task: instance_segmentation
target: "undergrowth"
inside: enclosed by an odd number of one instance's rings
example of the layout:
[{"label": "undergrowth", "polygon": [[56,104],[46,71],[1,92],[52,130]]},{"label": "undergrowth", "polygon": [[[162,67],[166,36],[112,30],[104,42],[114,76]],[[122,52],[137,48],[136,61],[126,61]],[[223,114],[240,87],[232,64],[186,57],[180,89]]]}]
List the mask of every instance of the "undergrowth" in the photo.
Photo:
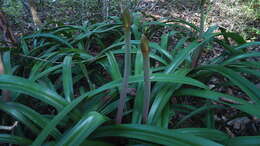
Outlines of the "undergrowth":
[{"label": "undergrowth", "polygon": [[[215,120],[215,113],[220,110],[227,111],[234,108],[239,112],[233,117],[260,117],[260,92],[256,85],[260,76],[260,64],[259,60],[260,52],[251,51],[247,48],[259,46],[260,42],[247,42],[237,33],[229,32],[223,28],[216,26],[209,27],[204,33],[198,26],[182,20],[165,18],[157,21],[145,21],[140,13],[134,13],[127,20],[130,24],[131,40],[125,42],[125,28],[120,17],[113,17],[107,21],[94,24],[87,23],[83,25],[63,25],[50,29],[43,29],[30,35],[20,37],[18,46],[12,48],[2,47],[5,74],[0,76],[0,89],[7,91],[11,101],[6,102],[0,101],[1,125],[9,125],[18,120],[18,125],[11,131],[0,132],[0,142],[24,145],[132,145],[145,144],[166,145],[198,145],[213,146],[226,145],[230,146],[237,145],[260,145],[259,133],[252,136],[231,137]],[[124,111],[122,115],[122,124],[115,124],[115,119],[123,78],[122,71],[125,65],[123,58],[125,51],[125,46],[130,46],[131,62],[130,71],[127,82],[129,86],[126,90],[127,95],[124,101]],[[192,57],[196,50],[208,48],[214,49],[215,44],[223,49],[220,55],[202,62],[200,60],[194,67]],[[140,40],[146,36],[147,40],[143,42],[142,46],[150,51],[143,58],[140,46]],[[222,88],[237,89],[240,94],[230,93],[220,90]],[[153,40],[155,34],[167,29],[157,42]],[[201,119],[199,124],[193,124],[188,120],[194,117]],[[178,41],[172,46],[170,42],[174,39]],[[144,113],[144,104],[149,111]],[[192,100],[196,100],[200,104],[193,104]],[[144,100],[144,96],[149,96],[149,100]],[[182,117],[175,119],[182,112]],[[189,102],[181,102],[187,98]],[[182,101],[177,103],[173,100]]]}]

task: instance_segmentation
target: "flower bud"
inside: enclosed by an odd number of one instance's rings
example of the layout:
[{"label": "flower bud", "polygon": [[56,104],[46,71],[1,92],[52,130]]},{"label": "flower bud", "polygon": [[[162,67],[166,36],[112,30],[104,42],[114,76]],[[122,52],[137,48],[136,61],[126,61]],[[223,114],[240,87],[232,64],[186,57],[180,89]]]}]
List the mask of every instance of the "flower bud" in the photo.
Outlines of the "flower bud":
[{"label": "flower bud", "polygon": [[144,56],[148,56],[149,54],[149,42],[146,36],[143,34],[141,38],[141,49],[142,53]]},{"label": "flower bud", "polygon": [[131,15],[128,9],[125,9],[123,12],[122,16],[124,28],[127,30],[130,30],[131,24],[132,23],[131,20]]}]

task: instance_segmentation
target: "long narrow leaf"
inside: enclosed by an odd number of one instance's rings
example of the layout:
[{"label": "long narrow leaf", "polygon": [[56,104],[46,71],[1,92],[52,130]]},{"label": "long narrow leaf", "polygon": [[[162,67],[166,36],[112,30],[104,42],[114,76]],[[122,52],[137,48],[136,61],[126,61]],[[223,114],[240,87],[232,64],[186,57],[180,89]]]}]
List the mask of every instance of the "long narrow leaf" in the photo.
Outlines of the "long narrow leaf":
[{"label": "long narrow leaf", "polygon": [[73,86],[71,66],[72,62],[72,57],[70,56],[66,56],[63,63],[63,71],[62,78],[63,84],[63,88],[65,96],[65,99],[69,102],[71,102],[73,95]]},{"label": "long narrow leaf", "polygon": [[6,134],[0,134],[0,143],[16,144],[18,145],[27,146],[31,144],[33,142],[30,140],[22,137]]},{"label": "long narrow leaf", "polygon": [[201,68],[208,70],[219,73],[226,77],[237,86],[241,88],[241,90],[245,92],[249,97],[251,97],[254,102],[259,102],[260,94],[259,90],[258,90],[254,84],[236,72],[230,69],[226,68],[222,66],[212,65],[214,66],[206,66]]},{"label": "long narrow leaf", "polygon": [[220,146],[222,145],[207,139],[196,136],[195,136],[188,134],[183,134],[176,132],[176,133],[170,130],[151,126],[143,125],[136,125],[124,124],[126,125],[122,125],[108,126],[99,128],[96,132],[94,132],[92,136],[93,138],[112,137],[110,136],[117,137],[125,137],[130,138],[137,139],[153,143],[164,145],[173,145],[190,146],[194,145],[207,146]]},{"label": "long narrow leaf", "polygon": [[102,115],[96,112],[90,112],[81,119],[73,128],[66,132],[66,134],[61,138],[57,144],[59,146],[70,145],[77,146],[81,144],[94,130],[104,122],[106,121],[106,118]]},{"label": "long narrow leaf", "polygon": [[41,86],[36,83],[26,79],[19,77],[7,75],[1,75],[0,78],[0,88],[2,89],[6,89],[12,91],[26,94],[31,96],[44,102],[53,106],[59,110],[61,110],[67,103],[61,96],[49,89]]},{"label": "long narrow leaf", "polygon": [[24,37],[25,40],[28,39],[34,38],[32,39],[36,38],[40,37],[38,38],[43,38],[52,39],[56,41],[69,47],[69,48],[73,48],[70,43],[69,43],[64,39],[52,34],[48,33],[38,33],[40,34],[35,34]]}]

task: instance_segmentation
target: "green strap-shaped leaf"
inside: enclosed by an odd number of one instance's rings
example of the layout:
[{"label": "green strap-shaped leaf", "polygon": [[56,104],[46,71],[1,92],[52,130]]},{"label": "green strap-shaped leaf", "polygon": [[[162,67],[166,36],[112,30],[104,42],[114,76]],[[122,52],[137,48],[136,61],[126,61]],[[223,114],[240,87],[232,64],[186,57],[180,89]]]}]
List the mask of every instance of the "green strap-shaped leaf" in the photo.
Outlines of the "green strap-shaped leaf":
[{"label": "green strap-shaped leaf", "polygon": [[[137,85],[136,89],[137,87],[136,95],[134,99],[134,103],[132,115],[132,123],[134,124],[141,123],[142,116],[143,112],[143,99],[144,93],[143,86],[143,82],[141,82]],[[139,75],[143,73],[143,59],[140,47],[137,51],[135,58],[134,73],[135,75]]]},{"label": "green strap-shaped leaf", "polygon": [[260,42],[247,42],[249,43],[245,43],[234,48],[235,50],[239,50],[252,46],[259,46],[260,44]]},{"label": "green strap-shaped leaf", "polygon": [[259,78],[260,78],[260,71],[258,70],[245,68],[241,67],[241,68],[234,69],[238,72],[242,72],[253,75]]},{"label": "green strap-shaped leaf", "polygon": [[[175,93],[176,96],[194,96],[209,99],[220,102],[227,105],[234,107],[249,114],[259,117],[260,117],[260,113],[259,112],[260,108],[259,104],[252,104],[240,98],[217,92],[207,90],[191,89],[182,89]],[[232,103],[229,102],[231,101]]]},{"label": "green strap-shaped leaf", "polygon": [[72,57],[70,56],[66,56],[63,63],[63,71],[62,76],[64,95],[65,93],[65,99],[69,102],[71,102],[73,97],[73,86],[72,75],[72,71],[71,67],[72,69],[71,63],[72,65]]},{"label": "green strap-shaped leaf", "polygon": [[116,146],[116,145],[108,143],[101,141],[99,141],[89,140],[88,139],[86,140],[81,144],[79,145],[82,146]]},{"label": "green strap-shaped leaf", "polygon": [[221,64],[225,65],[233,62],[237,60],[246,58],[251,57],[259,57],[260,56],[260,52],[249,52],[251,53],[246,53],[238,55],[228,59],[228,60],[225,61],[221,63]]},{"label": "green strap-shaped leaf", "polygon": [[110,75],[111,75],[113,80],[120,79],[122,78],[122,76],[120,72],[119,66],[112,52],[110,52],[106,54],[110,67],[109,68]]},{"label": "green strap-shaped leaf", "polygon": [[100,114],[96,112],[91,112],[87,114],[74,126],[74,127],[67,131],[65,135],[61,138],[57,144],[57,146],[77,146],[81,144],[94,130],[107,120],[107,118]]},{"label": "green strap-shaped leaf", "polygon": [[58,65],[57,65],[50,67],[42,72],[40,72],[40,73],[35,75],[32,79],[34,81],[39,79],[45,76],[46,76],[52,72],[62,67],[62,64]]},{"label": "green strap-shaped leaf", "polygon": [[160,117],[165,106],[169,101],[173,94],[177,89],[181,87],[181,85],[179,84],[169,84],[164,86],[163,86],[159,92],[156,95],[151,107],[150,110],[148,117],[148,123],[153,125],[160,120],[159,116]]},{"label": "green strap-shaped leaf", "polygon": [[[198,87],[207,89],[208,87],[202,83],[191,78],[183,76],[184,75],[168,74],[151,74],[150,79],[153,82],[157,82],[174,83],[178,83],[191,85],[196,86]],[[116,80],[111,82],[110,82],[104,85],[97,89],[90,92],[88,92],[81,96],[92,96],[102,92],[108,89],[111,89],[117,87],[121,85],[122,80]],[[143,77],[142,75],[138,75],[136,76],[131,76],[129,79],[129,83],[136,83],[141,82],[143,81]]]},{"label": "green strap-shaped leaf", "polygon": [[259,89],[257,89],[255,85],[251,82],[242,76],[238,73],[232,70],[233,69],[226,68],[222,66],[216,65],[213,65],[209,66],[205,66],[200,69],[204,69],[219,73],[224,76],[228,78],[233,84],[241,88],[242,92],[243,91],[250,97],[255,101],[253,102],[258,102],[259,104],[260,94]]},{"label": "green strap-shaped leaf", "polygon": [[[24,105],[17,103],[10,102],[8,103],[4,103],[0,102],[0,109],[3,109],[1,110],[6,111],[18,120],[22,120],[21,122],[25,123],[25,125],[29,127],[29,128],[33,128],[35,124],[40,127],[43,128],[47,125],[48,121],[48,119],[47,119],[43,116],[32,109]],[[57,129],[54,129],[51,133],[51,134],[54,138],[58,138],[62,135],[61,134]],[[26,123],[27,120],[27,119],[33,122],[34,124],[30,123]],[[26,119],[26,121],[25,121],[22,119]],[[24,117],[21,117],[22,116]]]},{"label": "green strap-shaped leaf", "polygon": [[[115,43],[104,49],[97,55],[100,56],[107,52],[112,50],[113,49],[118,47],[122,47],[125,43],[126,42],[119,42]],[[132,45],[139,45],[140,43],[140,41],[138,40],[132,40],[130,41]]]},{"label": "green strap-shaped leaf", "polygon": [[169,52],[165,49],[162,48],[159,44],[152,42],[149,43],[149,47],[150,47],[156,50],[165,56],[170,60],[173,60],[173,57],[170,52]]},{"label": "green strap-shaped leaf", "polygon": [[172,131],[184,134],[189,134],[205,138],[219,142],[223,142],[228,139],[229,139],[229,136],[226,134],[220,131],[215,129],[201,128],[181,128],[179,129],[173,129]]},{"label": "green strap-shaped leaf", "polygon": [[[159,86],[153,88],[155,89],[153,91],[154,95],[154,100],[151,107],[148,118],[148,123],[153,124],[154,124],[159,121],[160,121],[159,117],[161,116],[162,112],[162,111],[164,107],[169,101],[173,94],[177,89],[181,87],[182,84],[175,84],[167,83],[169,84],[164,84],[159,85],[160,84],[155,84],[155,86],[157,85]],[[174,74],[177,76],[181,75],[184,76],[189,73],[190,70],[187,70],[183,69],[185,70],[179,70]],[[160,87],[161,85],[162,85],[161,89]],[[160,88],[160,90],[158,89]]]},{"label": "green strap-shaped leaf", "polygon": [[43,69],[44,68],[45,68],[48,63],[46,62],[35,62],[32,68],[31,69],[29,77],[30,80],[35,81],[35,79],[34,79],[36,75],[40,73]]},{"label": "green strap-shaped leaf", "polygon": [[0,143],[1,143],[15,144],[23,146],[27,146],[31,144],[33,142],[30,140],[22,137],[6,134],[0,134]]},{"label": "green strap-shaped leaf", "polygon": [[207,110],[215,108],[221,108],[221,106],[217,105],[205,105],[191,112],[187,115],[185,115],[180,121],[179,120],[175,126],[176,127],[177,127],[185,121],[193,116],[206,111]]},{"label": "green strap-shaped leaf", "polygon": [[3,53],[3,60],[2,60],[4,68],[4,74],[8,74],[11,75],[12,73],[11,59],[10,56],[11,52],[9,51],[7,51]]},{"label": "green strap-shaped leaf", "polygon": [[172,72],[178,68],[189,55],[201,45],[201,44],[196,42],[192,42],[189,46],[181,50],[175,57],[171,64],[170,63],[168,67],[165,71],[165,73],[169,73]]},{"label": "green strap-shaped leaf", "polygon": [[[169,124],[172,118],[171,114],[172,116],[172,113],[170,107],[170,102],[168,102],[164,107],[162,111],[162,114],[160,116],[158,121],[161,121],[156,124],[160,125],[158,126],[164,128],[168,128],[169,126]],[[158,124],[159,123],[161,124]]]},{"label": "green strap-shaped leaf", "polygon": [[236,137],[228,140],[227,139],[226,146],[259,146],[260,144],[260,136],[239,136],[241,137]]},{"label": "green strap-shaped leaf", "polygon": [[35,34],[24,37],[25,41],[27,39],[42,38],[52,39],[60,43],[69,47],[69,48],[73,48],[71,44],[66,40],[53,34],[47,33],[37,33],[39,34]]},{"label": "green strap-shaped leaf", "polygon": [[255,69],[260,69],[260,62],[254,61],[242,61],[244,62],[233,63],[228,65],[228,66],[240,68],[241,67],[247,67]]},{"label": "green strap-shaped leaf", "polygon": [[89,97],[90,93],[94,91],[92,91],[87,93],[83,96],[81,96],[72,101],[72,102],[65,107],[64,107],[62,111],[58,113],[59,114],[55,116],[42,131],[37,137],[33,143],[32,146],[38,146],[42,144],[48,136],[50,132],[51,129],[55,129],[55,128],[60,121],[66,116],[83,100],[88,97]]},{"label": "green strap-shaped leaf", "polygon": [[14,108],[13,108],[6,104],[2,103],[0,103],[0,110],[3,111],[7,113],[25,125],[32,131],[32,133],[37,134],[41,131],[39,129],[29,118],[19,111],[18,111]]},{"label": "green strap-shaped leaf", "polygon": [[26,79],[19,77],[7,75],[0,75],[0,88],[21,93],[23,93],[31,96],[35,98],[53,106],[60,111],[67,103],[62,97],[55,92],[47,88],[43,87],[36,83]]},{"label": "green strap-shaped leaf", "polygon": [[167,34],[163,34],[161,37],[160,45],[162,49],[167,50],[168,46],[169,34],[168,32]]},{"label": "green strap-shaped leaf", "polygon": [[219,144],[213,141],[200,137],[185,133],[186,134],[183,134],[179,132],[175,132],[171,130],[152,126],[145,125],[129,124],[123,124],[121,125],[107,126],[99,128],[94,132],[92,136],[93,138],[114,137],[123,137],[136,139],[157,144],[173,146],[173,145],[184,146],[192,146],[196,145],[203,146],[221,146],[221,144]]}]

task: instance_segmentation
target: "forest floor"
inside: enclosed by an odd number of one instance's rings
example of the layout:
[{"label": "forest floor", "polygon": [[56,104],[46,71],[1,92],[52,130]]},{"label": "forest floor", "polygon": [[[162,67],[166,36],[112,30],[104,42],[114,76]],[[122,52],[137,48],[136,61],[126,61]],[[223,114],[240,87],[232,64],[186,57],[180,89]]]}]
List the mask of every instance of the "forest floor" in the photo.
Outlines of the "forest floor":
[{"label": "forest floor", "polygon": [[[227,29],[225,30],[236,32],[242,35],[248,42],[255,41],[260,41],[260,8],[255,11],[247,6],[249,5],[244,5],[234,0],[227,1],[223,0],[215,0],[210,2],[206,5],[207,9],[207,14],[205,24],[205,30],[211,26],[217,26]],[[177,0],[173,1],[165,0],[143,0],[138,4],[137,9],[141,11],[158,19],[165,17],[168,18],[173,18],[182,19],[198,26],[200,25],[200,2],[191,0]],[[205,49],[205,52],[203,52],[201,59],[202,62],[209,60],[217,56],[224,50],[216,45],[213,50],[209,50]],[[257,46],[249,49],[256,51],[260,51],[260,46]],[[255,32],[252,30],[258,30],[259,32]]]},{"label": "forest floor", "polygon": [[[227,1],[223,0],[214,0],[207,5],[208,12],[206,21],[205,28],[216,25],[226,28],[228,30],[237,32],[241,33],[249,40],[260,41],[260,34],[256,31],[260,31],[260,10],[259,5],[255,5],[258,9],[256,7],[255,11],[247,6],[249,5],[244,5],[234,0]],[[163,0],[143,0],[139,5],[140,10],[144,11],[149,14],[157,18],[165,17],[176,18],[180,18],[195,24],[199,26],[200,11],[199,10],[199,1],[185,0],[177,0],[173,1]]]}]

